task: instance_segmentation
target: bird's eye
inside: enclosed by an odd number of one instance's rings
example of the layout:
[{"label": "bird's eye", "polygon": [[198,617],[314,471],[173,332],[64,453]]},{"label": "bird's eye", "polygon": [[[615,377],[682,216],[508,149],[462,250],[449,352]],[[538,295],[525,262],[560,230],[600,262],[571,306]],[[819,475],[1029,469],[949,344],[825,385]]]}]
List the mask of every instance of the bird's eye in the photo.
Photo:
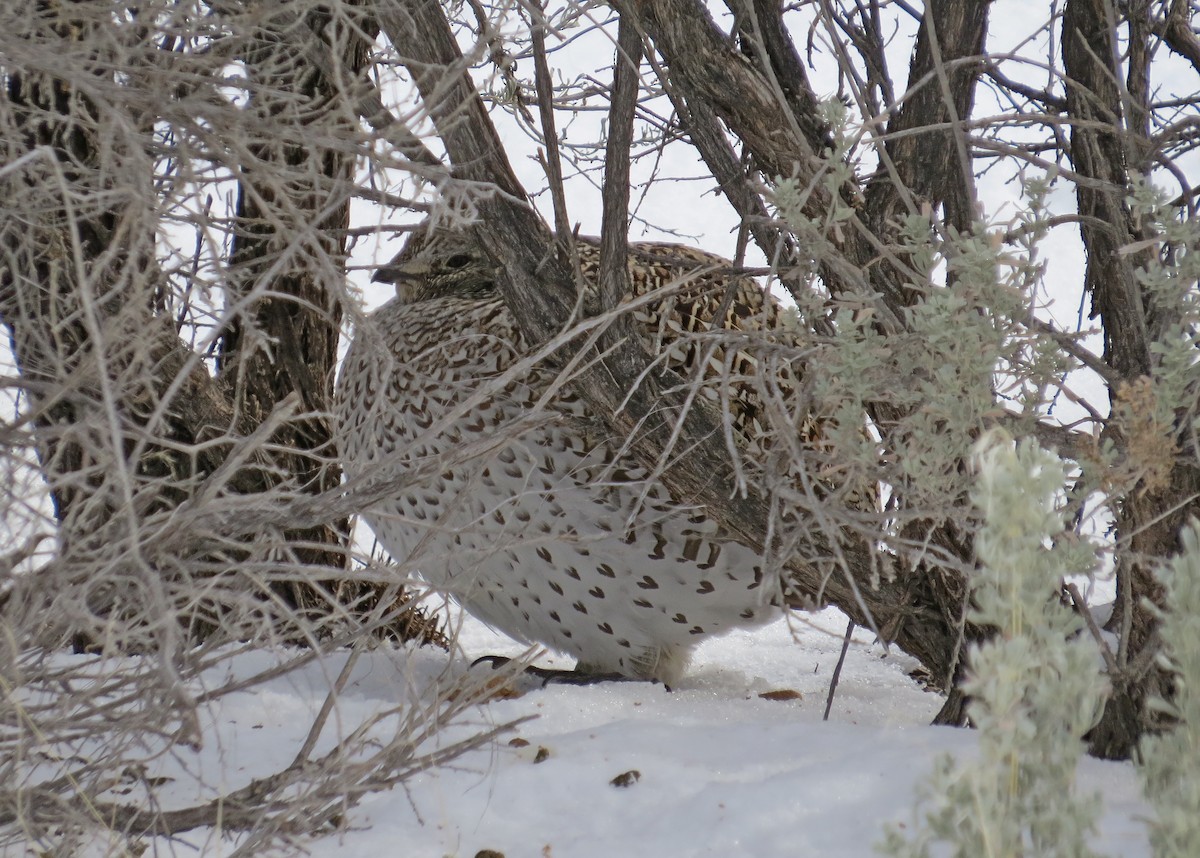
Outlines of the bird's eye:
[{"label": "bird's eye", "polygon": [[445,263],[446,267],[452,269],[459,269],[464,267],[471,261],[471,257],[466,254],[455,254],[448,258]]}]

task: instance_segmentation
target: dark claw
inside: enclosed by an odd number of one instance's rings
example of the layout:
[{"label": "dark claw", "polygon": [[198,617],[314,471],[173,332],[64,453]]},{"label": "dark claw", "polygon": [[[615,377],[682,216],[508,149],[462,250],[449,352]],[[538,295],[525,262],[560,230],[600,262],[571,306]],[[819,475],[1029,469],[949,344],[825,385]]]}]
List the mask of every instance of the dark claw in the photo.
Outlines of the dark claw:
[{"label": "dark claw", "polygon": [[481,664],[486,663],[490,664],[493,670],[497,670],[508,664],[511,660],[510,658],[496,655],[486,655],[476,659],[471,663],[470,668],[474,668]]}]

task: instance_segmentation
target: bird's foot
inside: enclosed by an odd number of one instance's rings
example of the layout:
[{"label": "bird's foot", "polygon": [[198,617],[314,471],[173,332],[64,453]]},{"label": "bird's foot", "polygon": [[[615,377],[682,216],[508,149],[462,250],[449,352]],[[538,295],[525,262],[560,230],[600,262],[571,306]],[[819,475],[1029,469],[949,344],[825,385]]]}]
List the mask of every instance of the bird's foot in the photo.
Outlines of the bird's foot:
[{"label": "bird's foot", "polygon": [[[587,685],[607,682],[645,681],[617,673],[597,672],[575,669],[570,670],[541,668],[534,666],[527,666],[522,671],[524,675],[540,679],[543,687],[552,684]],[[493,670],[498,670],[510,663],[511,659],[501,656],[489,655],[478,658],[471,663],[472,668],[484,663],[490,664]]]}]

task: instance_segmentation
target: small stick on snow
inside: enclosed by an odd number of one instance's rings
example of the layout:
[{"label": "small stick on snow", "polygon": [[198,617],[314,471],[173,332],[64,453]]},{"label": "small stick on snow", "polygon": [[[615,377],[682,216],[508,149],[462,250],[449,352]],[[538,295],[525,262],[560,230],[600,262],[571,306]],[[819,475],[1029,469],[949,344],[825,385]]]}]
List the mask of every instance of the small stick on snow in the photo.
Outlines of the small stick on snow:
[{"label": "small stick on snow", "polygon": [[844,661],[851,639],[852,634],[855,628],[855,622],[849,619],[840,654],[832,676],[827,696],[826,706],[824,711],[823,722],[828,720]]}]

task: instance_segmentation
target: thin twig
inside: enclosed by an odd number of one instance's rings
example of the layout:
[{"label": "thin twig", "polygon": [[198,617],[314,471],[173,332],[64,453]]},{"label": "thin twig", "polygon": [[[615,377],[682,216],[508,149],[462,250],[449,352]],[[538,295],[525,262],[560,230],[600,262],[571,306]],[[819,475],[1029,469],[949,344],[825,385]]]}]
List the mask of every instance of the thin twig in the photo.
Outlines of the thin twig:
[{"label": "thin twig", "polygon": [[822,721],[828,721],[844,661],[851,641],[852,635],[856,625],[853,620],[849,620],[847,626],[838,660],[836,664],[830,681],[825,708]]},{"label": "thin twig", "polygon": [[314,720],[304,742],[289,768],[299,768],[306,763],[322,732],[330,714],[333,710],[339,697],[353,672],[362,652],[361,639],[351,651],[338,677],[326,696],[321,709]]},{"label": "thin twig", "polygon": [[1084,621],[1097,644],[1103,657],[1110,675],[1115,677],[1119,674],[1120,668],[1114,655],[1111,651],[1086,602],[1075,584],[1067,581],[1064,586],[1071,597],[1074,608]]},{"label": "thin twig", "polygon": [[539,113],[545,152],[544,158],[539,151],[539,157],[547,174],[554,212],[556,233],[559,243],[566,242],[565,248],[570,248],[571,236],[570,220],[568,214],[553,104],[553,85],[546,54],[545,35],[547,24],[543,5],[538,8],[538,17],[530,23],[535,69],[535,80]]},{"label": "thin twig", "polygon": [[614,308],[629,291],[627,262],[628,254],[628,212],[630,193],[630,153],[639,82],[639,66],[642,48],[640,35],[628,17],[622,17],[619,23],[617,53],[614,65],[614,80],[609,117],[609,133],[606,150],[599,279],[601,312]]}]

